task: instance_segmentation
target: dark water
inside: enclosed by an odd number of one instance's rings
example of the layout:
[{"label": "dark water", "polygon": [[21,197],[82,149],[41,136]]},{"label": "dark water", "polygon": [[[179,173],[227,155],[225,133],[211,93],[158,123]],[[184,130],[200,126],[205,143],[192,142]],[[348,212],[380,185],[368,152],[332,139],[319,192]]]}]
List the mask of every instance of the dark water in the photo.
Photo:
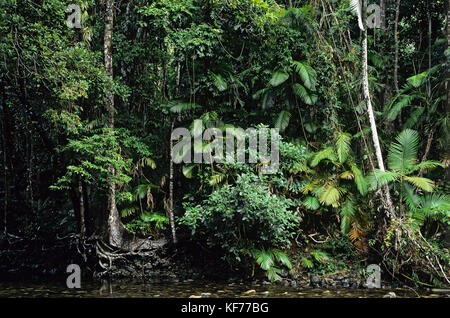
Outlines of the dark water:
[{"label": "dark water", "polygon": [[429,298],[448,297],[447,293],[437,293],[408,289],[389,290],[385,289],[376,290],[356,289],[337,289],[333,290],[317,289],[302,289],[282,286],[275,284],[266,285],[261,283],[235,283],[199,281],[152,283],[141,281],[117,281],[113,282],[105,281],[82,283],[81,289],[68,289],[64,281],[58,282],[34,283],[0,282],[0,297],[24,297],[28,298],[37,297],[103,297],[107,298],[114,297],[185,298],[189,297],[196,298],[230,298],[250,298],[254,297],[263,298],[331,298],[335,297],[368,298],[379,298],[393,291],[397,297],[422,297]]}]

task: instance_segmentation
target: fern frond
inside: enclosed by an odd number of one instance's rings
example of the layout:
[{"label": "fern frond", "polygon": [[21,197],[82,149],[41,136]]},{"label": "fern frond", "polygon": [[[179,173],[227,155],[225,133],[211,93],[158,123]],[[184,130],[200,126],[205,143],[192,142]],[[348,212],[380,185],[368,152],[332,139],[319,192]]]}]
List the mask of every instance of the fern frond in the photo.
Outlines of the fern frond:
[{"label": "fern frond", "polygon": [[434,182],[431,180],[426,178],[416,177],[410,177],[406,176],[403,178],[409,182],[419,188],[423,190],[428,192],[432,192],[434,189]]}]

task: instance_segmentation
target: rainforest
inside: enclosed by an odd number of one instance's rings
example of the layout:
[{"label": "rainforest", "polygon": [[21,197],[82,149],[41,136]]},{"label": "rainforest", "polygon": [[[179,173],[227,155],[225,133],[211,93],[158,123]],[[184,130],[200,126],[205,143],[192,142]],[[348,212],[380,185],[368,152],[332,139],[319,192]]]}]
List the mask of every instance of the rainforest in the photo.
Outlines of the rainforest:
[{"label": "rainforest", "polygon": [[[31,295],[65,294],[65,285],[32,285],[44,280],[65,282],[71,268],[80,268],[82,285],[97,291],[79,295],[93,296],[125,288],[124,280],[134,279],[128,293],[144,297],[267,297],[326,297],[334,294],[348,297],[443,296],[450,295],[450,0],[0,0],[0,297],[22,296],[26,285]],[[135,281],[161,286],[151,293]]]}]

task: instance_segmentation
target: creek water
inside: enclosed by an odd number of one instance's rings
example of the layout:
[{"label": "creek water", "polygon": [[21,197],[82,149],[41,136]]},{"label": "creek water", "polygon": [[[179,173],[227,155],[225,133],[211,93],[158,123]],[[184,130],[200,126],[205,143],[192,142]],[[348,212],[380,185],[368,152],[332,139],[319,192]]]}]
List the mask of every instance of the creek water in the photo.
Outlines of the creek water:
[{"label": "creek water", "polygon": [[448,294],[434,294],[424,290],[402,289],[389,290],[385,289],[372,290],[362,289],[315,289],[309,288],[303,289],[283,286],[276,284],[267,284],[256,282],[216,282],[199,280],[180,282],[156,282],[134,281],[103,281],[82,282],[81,289],[67,289],[65,281],[41,282],[0,282],[0,297],[24,297],[28,298],[41,297],[88,297],[113,298],[117,297],[162,298],[186,298],[190,297],[219,298],[250,298],[254,297],[263,298],[370,298],[380,298],[393,291],[397,297],[422,297],[429,298],[448,297]]}]

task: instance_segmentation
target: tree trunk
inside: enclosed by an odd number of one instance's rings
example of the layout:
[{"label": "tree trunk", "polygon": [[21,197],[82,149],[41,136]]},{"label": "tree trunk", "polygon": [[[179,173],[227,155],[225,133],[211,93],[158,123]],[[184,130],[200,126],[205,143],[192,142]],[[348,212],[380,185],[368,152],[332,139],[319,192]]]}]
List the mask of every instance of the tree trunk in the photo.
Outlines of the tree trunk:
[{"label": "tree trunk", "polygon": [[[449,82],[450,74],[450,54],[448,54],[447,57],[447,70],[446,83],[445,85],[447,93],[447,97],[446,110],[447,116],[450,116],[450,80]],[[447,51],[449,51],[450,49],[450,0],[448,0],[447,5]],[[445,177],[446,181],[450,181],[450,167],[449,165],[446,169]],[[450,149],[450,144],[447,144],[447,149]]]},{"label": "tree trunk", "polygon": [[[173,160],[172,156],[173,142],[172,138],[170,138],[170,150],[169,148],[170,153],[169,155],[170,161],[169,182],[169,217],[172,235],[173,243],[176,244],[177,242],[175,227],[174,221],[173,196],[173,170],[174,172],[173,165]],[[174,121],[172,121],[171,130],[172,133],[174,126]]]},{"label": "tree trunk", "polygon": [[387,29],[386,28],[386,0],[381,0],[380,3],[380,11],[381,9],[380,16],[380,28],[383,30]]},{"label": "tree trunk", "polygon": [[399,14],[400,8],[400,4],[401,0],[397,0],[396,5],[395,19],[394,26],[394,32],[395,50],[394,71],[394,76],[393,81],[394,79],[394,85],[396,94],[398,94],[399,93],[398,76],[399,53],[399,49],[398,30]]},{"label": "tree trunk", "polygon": [[[121,224],[118,211],[116,204],[116,197],[115,193],[116,189],[116,185],[114,181],[110,179],[108,182],[108,205],[107,203],[108,210],[107,231],[108,241],[111,246],[122,247],[122,233]],[[113,28],[114,6],[114,0],[106,0],[105,15],[104,40],[104,59],[106,75],[113,81],[113,67],[112,44]],[[105,106],[108,116],[108,125],[112,132],[114,129],[114,114],[115,110],[114,103],[114,95],[112,91],[107,91],[105,98]],[[110,166],[109,171],[110,175],[114,175],[116,170]]]},{"label": "tree trunk", "polygon": [[[364,96],[366,101],[371,130],[373,141],[375,151],[378,165],[381,171],[385,171],[384,163],[381,150],[373,108],[369,89],[368,74],[368,51],[367,38],[366,15],[367,1],[364,1],[363,10],[363,24],[364,28],[363,35],[364,36],[363,41],[363,84]],[[391,219],[395,214],[393,205],[391,200],[388,185],[383,188],[386,201],[388,215]]]}]

